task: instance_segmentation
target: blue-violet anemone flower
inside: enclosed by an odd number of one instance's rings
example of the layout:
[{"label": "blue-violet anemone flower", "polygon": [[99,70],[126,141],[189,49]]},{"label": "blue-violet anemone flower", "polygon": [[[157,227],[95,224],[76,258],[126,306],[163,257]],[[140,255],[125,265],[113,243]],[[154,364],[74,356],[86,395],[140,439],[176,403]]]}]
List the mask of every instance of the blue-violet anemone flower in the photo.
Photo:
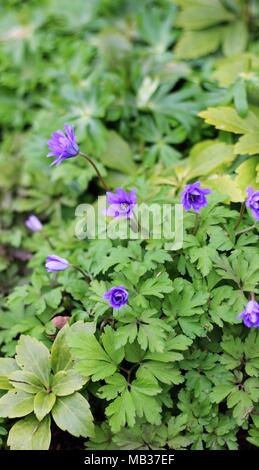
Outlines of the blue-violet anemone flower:
[{"label": "blue-violet anemone flower", "polygon": [[206,195],[211,193],[211,190],[207,188],[204,189],[200,188],[200,183],[199,181],[191,184],[187,184],[184,190],[181,194],[181,202],[185,210],[189,211],[192,207],[195,212],[199,212],[201,208],[205,207],[208,203],[206,196]]},{"label": "blue-violet anemone flower", "polygon": [[67,159],[78,155],[80,150],[76,142],[76,139],[72,125],[64,125],[65,133],[60,130],[53,133],[51,139],[47,141],[49,148],[52,151],[46,156],[51,157],[57,157],[51,164],[51,166],[54,165],[58,166],[62,161]]},{"label": "blue-violet anemone flower", "polygon": [[41,221],[33,214],[28,217],[28,218],[25,222],[25,226],[26,224],[27,228],[34,232],[36,232],[41,231],[43,227]]},{"label": "blue-violet anemone flower", "polygon": [[111,306],[115,309],[119,309],[125,305],[126,303],[127,305],[128,297],[128,293],[125,287],[123,286],[117,286],[112,288],[104,294],[104,299],[108,301]]},{"label": "blue-violet anemone flower", "polygon": [[116,188],[115,193],[109,192],[106,193],[107,197],[107,201],[110,206],[106,211],[106,215],[116,218],[120,218],[121,217],[129,219],[133,217],[133,212],[137,202],[136,190],[133,189],[128,193],[121,188]]},{"label": "blue-violet anemone flower", "polygon": [[248,197],[246,201],[246,207],[251,209],[252,215],[256,220],[259,220],[259,191],[254,191],[252,187],[249,187],[247,190]]},{"label": "blue-violet anemone flower", "polygon": [[252,301],[249,301],[244,310],[238,317],[238,319],[243,319],[243,321],[244,325],[248,327],[253,328],[259,327],[259,303],[254,300],[250,300]]},{"label": "blue-violet anemone flower", "polygon": [[57,272],[66,270],[69,266],[69,262],[67,260],[55,255],[51,255],[47,257],[45,265],[47,272]]}]

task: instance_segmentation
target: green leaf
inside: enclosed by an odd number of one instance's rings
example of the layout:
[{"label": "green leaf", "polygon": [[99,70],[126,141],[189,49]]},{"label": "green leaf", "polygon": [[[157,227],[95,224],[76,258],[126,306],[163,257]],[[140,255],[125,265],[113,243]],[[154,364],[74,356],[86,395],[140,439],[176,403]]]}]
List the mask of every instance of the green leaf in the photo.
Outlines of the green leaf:
[{"label": "green leaf", "polygon": [[137,372],[137,377],[143,379],[141,380],[146,380],[153,381],[157,382],[157,380],[163,383],[170,384],[181,384],[184,380],[179,370],[175,365],[168,363],[163,363],[153,360],[155,361],[146,361],[142,363]]},{"label": "green leaf", "polygon": [[[244,154],[251,155],[258,154],[259,152],[259,139],[258,132],[256,133],[248,133],[242,136],[239,140],[235,145],[235,154],[246,155]],[[257,160],[257,166],[259,162]]]},{"label": "green leaf", "polygon": [[243,355],[243,347],[242,342],[240,338],[235,338],[231,336],[224,336],[221,344],[224,352],[221,359],[221,363],[224,364],[227,369],[230,370],[234,369],[238,367],[242,361]]},{"label": "green leaf", "polygon": [[38,377],[34,374],[31,372],[24,371],[20,370],[17,370],[9,374],[9,379],[14,388],[25,391],[25,392],[33,394],[45,389],[42,383]]},{"label": "green leaf", "polygon": [[115,336],[115,340],[116,348],[120,348],[122,346],[126,345],[127,341],[131,344],[133,343],[138,333],[138,330],[136,322],[135,323],[133,319],[133,323],[130,323],[119,327],[116,332]]},{"label": "green leaf", "polygon": [[242,118],[238,115],[236,109],[229,107],[219,107],[215,108],[209,108],[205,111],[200,112],[199,115],[201,117],[209,124],[214,125],[217,129],[235,133],[238,134],[244,134],[252,132],[258,132],[259,124],[259,120],[257,116],[251,111],[248,112],[246,118]]},{"label": "green leaf", "polygon": [[135,423],[136,412],[132,397],[129,391],[127,389],[122,392],[121,396],[118,397],[106,408],[105,413],[109,418],[109,423],[111,427],[112,432],[116,433],[120,431],[121,427],[123,427],[127,424],[129,427],[133,427]]},{"label": "green leaf", "polygon": [[257,331],[251,331],[247,337],[244,343],[244,351],[246,359],[245,369],[247,374],[251,376],[258,376],[259,372],[259,336]]},{"label": "green leaf", "polygon": [[198,261],[197,266],[197,267],[204,277],[205,276],[206,276],[211,272],[213,264],[212,261],[215,256],[216,250],[212,247],[209,245],[198,248],[194,248],[190,250],[190,258],[192,263]]},{"label": "green leaf", "polygon": [[154,278],[150,278],[143,282],[140,286],[139,290],[140,294],[144,295],[150,295],[155,296],[159,298],[163,298],[164,297],[163,293],[168,293],[172,291],[172,283],[167,273],[165,272],[161,274],[159,274]]},{"label": "green leaf", "polygon": [[0,417],[7,417],[12,418],[25,416],[33,411],[33,406],[34,396],[23,391],[10,390],[10,391],[0,398]]},{"label": "green leaf", "polygon": [[43,384],[47,387],[49,386],[50,366],[50,355],[48,350],[45,345],[44,345],[34,338],[29,336],[22,335],[19,340],[17,344],[16,351],[16,360],[18,365],[24,370],[31,372],[37,376],[41,380]]},{"label": "green leaf", "polygon": [[169,325],[167,325],[163,320],[153,317],[157,314],[155,310],[146,311],[142,314],[139,320],[137,340],[143,350],[147,350],[148,349],[152,352],[160,352],[164,351],[165,345],[165,340],[167,336],[167,331],[168,333],[171,329]]},{"label": "green leaf", "polygon": [[234,95],[234,99],[235,107],[238,113],[241,117],[246,117],[248,110],[248,103],[247,98],[246,83],[244,79],[243,78],[239,78],[236,82],[233,89]]},{"label": "green leaf", "polygon": [[226,383],[228,384],[219,384],[215,386],[210,396],[212,401],[212,402],[219,403],[225,399],[235,388],[234,384]]},{"label": "green leaf", "polygon": [[93,334],[87,332],[83,332],[71,335],[69,339],[69,345],[74,356],[78,361],[75,367],[84,378],[91,376],[93,381],[97,381],[113,375],[117,369],[118,365],[122,360],[124,356],[124,353],[122,349],[115,350],[114,338],[115,334],[111,328],[106,327],[105,332],[102,336],[102,340],[104,345],[105,351]]},{"label": "green leaf", "polygon": [[51,439],[50,424],[50,417],[48,416],[42,421],[40,422],[32,415],[20,420],[13,425],[9,433],[7,444],[10,448],[10,450],[48,450],[50,443]]},{"label": "green leaf", "polygon": [[234,19],[236,17],[229,10],[225,8],[223,3],[219,0],[179,0],[175,0],[174,3],[181,6],[181,9],[177,19],[177,25],[184,28],[192,30],[197,30],[210,27],[219,23],[229,21]]},{"label": "green leaf", "polygon": [[225,55],[231,57],[245,51],[247,45],[248,37],[248,32],[246,24],[242,21],[238,21],[233,23],[226,28],[225,35],[223,43],[223,51]]},{"label": "green leaf", "polygon": [[259,172],[259,158],[257,157],[252,157],[254,158],[250,158],[246,161],[239,165],[236,171],[237,175],[236,180],[236,182],[238,186],[243,192],[244,195],[246,190],[249,186],[252,186],[255,190],[259,188],[258,174]]},{"label": "green leaf", "polygon": [[200,291],[201,292],[195,292],[193,287],[191,283],[183,279],[179,278],[173,281],[174,291],[168,296],[168,300],[169,301],[165,302],[166,314],[171,318],[175,318],[183,316],[188,316],[199,315],[204,312],[204,307],[202,307],[206,304],[208,297],[208,293]]},{"label": "green leaf", "polygon": [[85,381],[76,371],[72,370],[67,370],[65,371],[61,371],[57,372],[53,378],[51,388],[54,394],[58,396],[64,396],[72,394],[74,391],[79,390],[84,386]]},{"label": "green leaf", "polygon": [[104,385],[99,388],[98,395],[100,398],[110,400],[114,399],[120,393],[127,388],[127,383],[126,379],[120,374],[116,373],[110,377],[105,378],[106,384],[107,385]]},{"label": "green leaf", "polygon": [[69,326],[64,326],[59,332],[56,337],[51,349],[51,366],[54,373],[56,373],[61,370],[63,371],[67,369],[71,368],[73,362],[71,353],[68,345],[66,341],[66,337]]},{"label": "green leaf", "polygon": [[110,131],[107,138],[106,147],[103,153],[99,157],[102,163],[108,167],[127,174],[134,175],[136,171],[136,166],[133,159],[132,152],[128,144],[119,134],[114,131]]},{"label": "green leaf", "polygon": [[9,381],[8,378],[9,374],[14,371],[18,369],[18,368],[17,364],[15,360],[11,358],[0,358],[0,390],[8,390],[12,388],[12,386]]},{"label": "green leaf", "polygon": [[233,145],[231,145],[215,140],[206,140],[202,142],[197,144],[192,148],[190,153],[188,162],[189,168],[188,179],[191,179],[201,175],[206,175],[216,171],[219,166],[224,165],[229,165],[235,158]]},{"label": "green leaf", "polygon": [[238,424],[241,425],[244,420],[246,419],[248,414],[252,411],[253,407],[253,402],[249,396],[245,391],[239,390],[237,390],[232,392],[229,396],[227,400],[227,405],[230,409],[234,407],[233,413],[233,417],[236,419]]},{"label": "green leaf", "polygon": [[208,30],[200,31],[187,31],[183,33],[181,37],[176,46],[175,51],[176,57],[182,59],[195,59],[206,55],[217,50],[219,48],[224,32],[224,27],[213,27]]},{"label": "green leaf", "polygon": [[59,305],[62,299],[62,293],[60,288],[54,288],[56,289],[51,289],[48,293],[44,295],[44,299],[49,306],[54,309],[56,309]]},{"label": "green leaf", "polygon": [[38,420],[41,421],[48,414],[49,414],[55,403],[56,399],[56,397],[54,393],[49,393],[46,391],[40,391],[35,395],[34,400],[34,412]]},{"label": "green leaf", "polygon": [[88,402],[82,395],[77,392],[72,395],[64,397],[58,397],[54,406],[52,410],[52,415],[54,420],[58,427],[64,431],[67,431],[71,434],[77,437],[81,436],[86,437],[93,437],[94,433],[94,428],[93,419]]}]

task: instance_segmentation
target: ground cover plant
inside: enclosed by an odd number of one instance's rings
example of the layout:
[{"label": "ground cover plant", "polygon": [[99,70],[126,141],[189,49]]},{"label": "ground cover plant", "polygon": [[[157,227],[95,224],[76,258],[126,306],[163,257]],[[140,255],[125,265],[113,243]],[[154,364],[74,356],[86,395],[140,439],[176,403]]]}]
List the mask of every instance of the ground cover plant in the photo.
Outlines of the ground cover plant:
[{"label": "ground cover plant", "polygon": [[[256,449],[259,445],[259,251],[258,247],[259,191],[259,5],[257,0],[64,0],[61,8],[58,0],[0,1],[0,295],[0,445],[3,450],[77,449],[166,449],[219,450]],[[96,209],[100,198],[108,203],[102,218],[117,227],[120,222],[137,234],[136,211],[141,204],[175,207],[177,203],[183,210],[183,243],[172,245],[165,236],[89,238],[81,218],[83,203]]]}]

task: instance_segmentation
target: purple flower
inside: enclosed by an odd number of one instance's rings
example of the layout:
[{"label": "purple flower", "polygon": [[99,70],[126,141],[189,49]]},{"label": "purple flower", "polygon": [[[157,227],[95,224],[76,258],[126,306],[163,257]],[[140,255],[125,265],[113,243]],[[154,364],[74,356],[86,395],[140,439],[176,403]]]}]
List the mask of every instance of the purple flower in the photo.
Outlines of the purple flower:
[{"label": "purple flower", "polygon": [[117,286],[112,288],[104,294],[104,299],[107,300],[114,309],[119,309],[125,305],[126,303],[127,305],[128,297],[128,293],[125,287],[123,286]]},{"label": "purple flower", "polygon": [[200,188],[200,182],[196,182],[191,184],[187,184],[184,190],[181,194],[181,202],[185,210],[189,211],[192,207],[195,212],[199,212],[201,208],[205,207],[208,203],[206,196],[206,195],[211,193],[211,189],[204,189]]},{"label": "purple flower", "polygon": [[39,219],[34,215],[30,215],[26,221],[25,220],[25,224],[31,231],[36,232],[41,231],[43,227]]},{"label": "purple flower", "polygon": [[109,192],[106,193],[107,201],[110,206],[106,211],[106,215],[117,218],[121,217],[129,219],[133,217],[133,211],[136,205],[137,200],[136,191],[137,190],[133,189],[128,193],[121,188],[117,188],[115,193]]},{"label": "purple flower", "polygon": [[252,187],[249,187],[247,190],[248,197],[246,201],[246,207],[251,209],[252,214],[255,219],[258,220],[259,220],[259,191],[254,191]]},{"label": "purple flower", "polygon": [[51,255],[47,257],[45,265],[47,272],[57,272],[66,270],[69,266],[69,262],[67,260],[55,255]]},{"label": "purple flower", "polygon": [[77,156],[80,150],[76,142],[76,138],[74,132],[73,127],[69,125],[64,125],[65,133],[60,130],[57,131],[52,134],[52,138],[47,142],[51,152],[46,156],[51,157],[57,157],[51,164],[51,166],[54,165],[58,166],[63,160],[73,157]]},{"label": "purple flower", "polygon": [[252,300],[250,301],[249,301],[245,309],[238,317],[238,319],[243,319],[244,325],[248,327],[253,327],[251,328],[259,327],[259,305],[256,301]]}]

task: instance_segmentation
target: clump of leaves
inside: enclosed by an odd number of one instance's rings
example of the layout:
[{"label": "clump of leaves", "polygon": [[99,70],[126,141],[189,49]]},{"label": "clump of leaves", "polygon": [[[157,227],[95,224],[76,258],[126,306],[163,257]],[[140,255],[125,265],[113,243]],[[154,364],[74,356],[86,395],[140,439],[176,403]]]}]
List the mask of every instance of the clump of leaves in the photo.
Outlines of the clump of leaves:
[{"label": "clump of leaves", "polygon": [[50,351],[45,346],[33,337],[22,335],[17,343],[15,359],[7,358],[0,358],[0,388],[7,391],[0,399],[0,415],[9,418],[22,418],[15,423],[10,430],[7,443],[12,450],[33,450],[37,449],[48,450],[51,440],[51,417],[59,428],[75,436],[93,436],[94,432],[93,419],[87,399],[78,391],[82,389],[87,380],[82,378],[74,369],[72,359],[65,341],[68,329],[64,328],[57,336]]}]

